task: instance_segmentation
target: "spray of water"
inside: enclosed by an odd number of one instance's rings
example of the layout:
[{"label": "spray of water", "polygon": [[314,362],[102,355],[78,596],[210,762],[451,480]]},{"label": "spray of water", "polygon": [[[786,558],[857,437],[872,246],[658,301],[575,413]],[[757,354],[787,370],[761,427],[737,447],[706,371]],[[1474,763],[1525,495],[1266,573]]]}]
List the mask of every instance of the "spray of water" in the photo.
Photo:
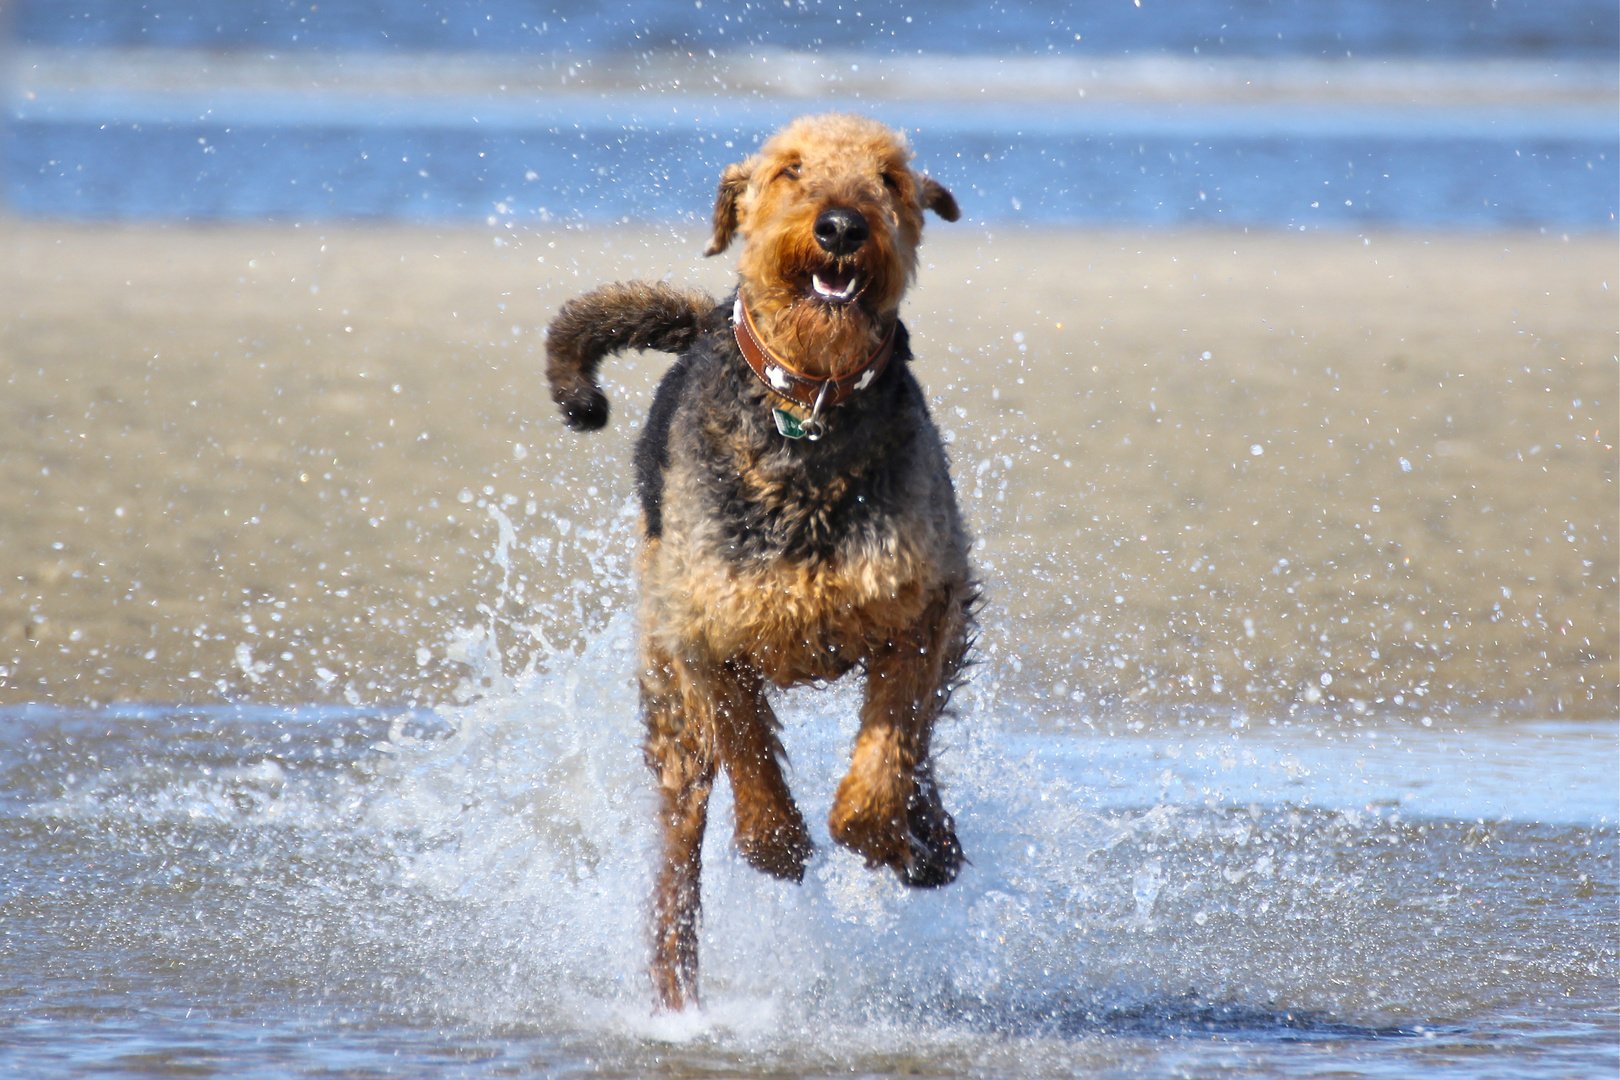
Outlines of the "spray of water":
[{"label": "spray of water", "polygon": [[[859,688],[852,681],[777,695],[793,786],[820,848],[801,886],[757,875],[730,848],[730,800],[721,785],[704,854],[703,1009],[674,1017],[651,1012],[643,924],[655,843],[651,786],[640,757],[631,614],[580,611],[584,648],[557,648],[518,619],[517,528],[493,505],[495,592],[456,642],[474,694],[435,711],[222,708],[28,717],[27,760],[8,769],[6,808],[35,845],[41,882],[58,859],[84,882],[70,899],[17,900],[10,910],[64,956],[113,957],[122,982],[92,979],[97,993],[124,993],[139,975],[168,995],[251,1010],[275,999],[353,1019],[524,1033],[633,1071],[678,1047],[689,1063],[769,1060],[795,1071],[896,1068],[918,1054],[942,1068],[1070,1064],[1094,1036],[1225,1032],[1248,1039],[1427,1039],[1458,1016],[1504,1015],[1555,993],[1592,992],[1613,964],[1578,918],[1520,917],[1567,893],[1591,908],[1615,839],[1602,778],[1584,780],[1579,740],[1525,747],[1408,724],[1271,726],[1238,712],[1167,718],[1148,734],[1105,736],[1098,715],[1055,735],[1040,702],[1021,699],[1013,668],[981,669],[939,731],[939,777],[971,863],[951,888],[916,892],[830,843],[823,823],[855,733]],[[566,529],[608,585],[623,588],[626,519],[588,536]],[[1524,763],[1533,760],[1548,792],[1538,803]],[[1512,955],[1513,980],[1493,974]]]}]

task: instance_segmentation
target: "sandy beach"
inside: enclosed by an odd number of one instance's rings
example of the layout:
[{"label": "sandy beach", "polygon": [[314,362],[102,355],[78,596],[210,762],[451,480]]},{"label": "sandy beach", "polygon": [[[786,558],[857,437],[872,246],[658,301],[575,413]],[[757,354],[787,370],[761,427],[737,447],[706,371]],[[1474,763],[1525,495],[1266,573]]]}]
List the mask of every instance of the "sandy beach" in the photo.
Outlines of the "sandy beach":
[{"label": "sandy beach", "polygon": [[[1288,708],[1462,718],[1486,714],[1613,717],[1616,694],[1615,244],[1612,236],[1286,234],[1029,231],[931,226],[918,285],[906,307],[921,377],[949,439],[988,590],[979,678],[1047,704],[1054,719],[1098,722],[1210,706],[1272,716]],[[630,449],[664,357],[628,357],[605,368],[615,418],[605,433],[581,438],[563,430],[544,392],[540,327],[569,295],[611,279],[669,277],[724,292],[730,264],[700,258],[696,229],[194,228],[0,223],[0,703],[437,701],[474,695],[500,675],[480,654],[494,626],[506,674],[583,644],[630,601]]]}]

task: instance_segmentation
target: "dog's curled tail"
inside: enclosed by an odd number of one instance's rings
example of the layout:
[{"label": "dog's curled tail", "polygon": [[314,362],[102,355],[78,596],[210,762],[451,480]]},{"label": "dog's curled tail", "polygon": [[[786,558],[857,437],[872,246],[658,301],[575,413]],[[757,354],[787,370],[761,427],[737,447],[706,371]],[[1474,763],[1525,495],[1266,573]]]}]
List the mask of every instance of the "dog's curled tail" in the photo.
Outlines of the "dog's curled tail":
[{"label": "dog's curled tail", "polygon": [[547,374],[552,396],[569,427],[580,431],[600,429],[608,419],[608,400],[596,382],[596,372],[603,357],[629,349],[649,349],[677,353],[689,347],[702,331],[716,301],[702,291],[660,283],[624,282],[603,286],[566,302],[546,329]]}]

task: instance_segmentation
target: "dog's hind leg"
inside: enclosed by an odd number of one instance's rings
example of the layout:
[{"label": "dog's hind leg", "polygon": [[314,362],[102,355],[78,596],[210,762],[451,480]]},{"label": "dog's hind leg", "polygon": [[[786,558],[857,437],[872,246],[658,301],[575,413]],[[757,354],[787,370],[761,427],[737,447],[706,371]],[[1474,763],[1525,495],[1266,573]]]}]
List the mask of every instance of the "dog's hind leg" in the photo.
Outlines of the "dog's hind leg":
[{"label": "dog's hind leg", "polygon": [[796,882],[802,881],[804,867],[814,849],[801,815],[792,798],[781,770],[783,751],[777,735],[779,725],[764,695],[761,675],[751,667],[733,662],[718,666],[711,678],[711,699],[716,707],[715,726],[721,759],[731,780],[736,815],[735,842],[744,859],[761,872]]},{"label": "dog's hind leg", "polygon": [[652,958],[651,975],[657,1000],[665,1008],[676,1011],[697,1003],[701,857],[708,805],[716,768],[712,724],[694,704],[690,690],[669,657],[654,649],[647,649],[641,680],[641,694],[647,730],[643,753],[658,782],[663,846],[656,876],[651,915]]},{"label": "dog's hind leg", "polygon": [[833,839],[865,856],[868,866],[889,865],[910,886],[929,887],[949,884],[957,875],[964,857],[950,816],[944,809],[933,778],[929,752],[933,725],[946,703],[965,658],[968,641],[968,613],[972,592],[967,586],[948,586],[910,630],[873,648],[868,659],[866,693],[851,766],[838,789],[828,821]]}]

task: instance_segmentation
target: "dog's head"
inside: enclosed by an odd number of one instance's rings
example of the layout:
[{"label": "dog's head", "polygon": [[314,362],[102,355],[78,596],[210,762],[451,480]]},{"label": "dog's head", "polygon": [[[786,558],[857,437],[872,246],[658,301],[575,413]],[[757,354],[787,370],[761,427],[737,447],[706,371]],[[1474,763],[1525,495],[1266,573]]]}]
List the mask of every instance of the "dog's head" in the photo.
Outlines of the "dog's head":
[{"label": "dog's head", "polygon": [[869,344],[887,330],[914,275],[925,210],[931,210],[949,222],[959,218],[958,206],[947,188],[910,168],[911,152],[904,136],[869,118],[849,113],[800,117],[770,139],[758,153],[724,170],[715,207],[713,237],[704,254],[724,252],[736,234],[746,239],[737,270],[752,313],[772,346],[816,371],[816,356],[835,368],[847,360],[860,361],[862,342]]}]

